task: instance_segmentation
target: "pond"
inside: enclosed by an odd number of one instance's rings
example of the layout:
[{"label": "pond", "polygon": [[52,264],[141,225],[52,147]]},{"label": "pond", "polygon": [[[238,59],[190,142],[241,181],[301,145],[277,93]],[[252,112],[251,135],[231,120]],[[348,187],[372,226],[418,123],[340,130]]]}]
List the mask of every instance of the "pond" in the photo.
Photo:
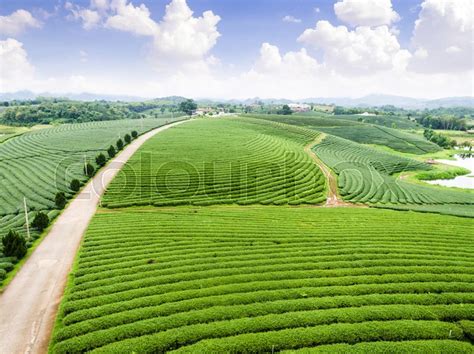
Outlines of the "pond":
[{"label": "pond", "polygon": [[442,179],[438,180],[426,181],[427,183],[445,186],[450,187],[457,187],[461,188],[474,189],[474,153],[466,153],[464,154],[458,154],[453,156],[456,160],[436,160],[437,162],[449,165],[461,167],[465,168],[471,171],[468,175],[458,176],[452,179]]}]

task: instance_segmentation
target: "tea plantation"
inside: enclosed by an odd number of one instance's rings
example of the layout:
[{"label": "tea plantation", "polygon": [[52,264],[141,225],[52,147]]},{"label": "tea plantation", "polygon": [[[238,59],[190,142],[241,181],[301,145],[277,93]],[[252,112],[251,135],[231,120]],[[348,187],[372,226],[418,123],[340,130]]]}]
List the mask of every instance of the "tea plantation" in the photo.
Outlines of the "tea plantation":
[{"label": "tea plantation", "polygon": [[[391,149],[406,153],[419,154],[440,151],[441,148],[420,136],[377,124],[371,124],[359,122],[355,119],[367,119],[360,116],[332,116],[320,114],[321,115],[297,115],[288,117],[276,115],[251,115],[259,118],[273,121],[282,122],[296,126],[300,126],[334,135],[356,142],[364,144],[376,144],[389,147]],[[408,122],[406,127],[412,127]]]},{"label": "tea plantation", "polygon": [[429,166],[418,161],[379,151],[366,146],[333,136],[326,136],[323,141],[315,146],[313,150],[322,160],[338,174],[338,186],[341,194],[345,200],[358,203],[406,204],[417,205],[464,205],[472,210],[474,206],[474,193],[456,191],[410,183],[397,179],[391,175],[404,171],[429,169]]},{"label": "tea plantation", "polygon": [[325,179],[318,167],[304,150],[304,146],[311,143],[319,134],[314,131],[298,127],[255,119],[223,118],[219,119],[199,119],[164,132],[147,141],[130,160],[110,185],[103,199],[103,206],[114,207],[145,205],[153,205],[157,206],[189,204],[200,205],[223,204],[317,204],[326,200]]},{"label": "tea plantation", "polygon": [[327,208],[268,206],[156,207],[102,210],[94,218],[86,234],[62,304],[50,348],[51,353],[92,352],[96,353],[157,352],[173,351],[199,353],[275,352],[285,350],[355,352],[473,352],[471,342],[474,338],[474,224],[472,219],[438,215],[362,208]]},{"label": "tea plantation", "polygon": [[[38,209],[47,212],[51,220],[58,214],[55,204],[55,196],[58,191],[65,192],[67,197],[72,196],[75,192],[70,189],[70,183],[74,178],[83,181],[87,180],[83,170],[85,160],[95,166],[95,157],[100,153],[107,155],[107,149],[110,145],[114,145],[119,138],[134,130],[140,134],[173,120],[169,118],[162,119],[120,120],[61,125],[56,127],[32,131],[10,139],[0,145],[0,239],[11,229],[17,230],[22,234],[26,234],[25,225],[25,216],[23,210],[23,198],[26,197],[30,222]],[[12,268],[14,259],[3,257],[1,242],[0,244],[0,283],[4,278],[7,272]],[[38,238],[38,233],[32,228],[32,239]]]}]

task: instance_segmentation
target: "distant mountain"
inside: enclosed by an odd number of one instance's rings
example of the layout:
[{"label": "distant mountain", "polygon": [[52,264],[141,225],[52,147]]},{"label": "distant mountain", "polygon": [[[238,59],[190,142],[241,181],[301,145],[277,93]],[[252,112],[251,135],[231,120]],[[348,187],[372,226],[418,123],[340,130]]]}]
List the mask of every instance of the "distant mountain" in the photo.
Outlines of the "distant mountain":
[{"label": "distant mountain", "polygon": [[111,101],[118,101],[133,102],[150,100],[149,98],[145,98],[136,96],[116,95],[99,94],[89,93],[86,92],[77,94],[73,93],[67,93],[55,94],[47,92],[39,93],[35,93],[27,90],[10,93],[0,93],[0,101],[23,100],[29,100],[34,99],[38,97],[56,97],[67,98],[72,100],[85,101],[96,101],[100,100]]},{"label": "distant mountain", "polygon": [[474,97],[451,97],[432,100],[390,95],[378,95],[374,94],[359,98],[337,97],[317,97],[295,100],[271,98],[263,99],[258,97],[246,99],[216,100],[218,99],[202,99],[197,101],[202,104],[208,104],[222,102],[233,104],[241,104],[248,105],[260,102],[267,104],[309,103],[334,105],[348,107],[378,107],[387,105],[391,105],[402,108],[411,109],[418,109],[446,107],[469,107],[474,108]]},{"label": "distant mountain", "polygon": [[[347,107],[376,107],[388,105],[409,109],[432,109],[442,107],[465,107],[474,108],[474,97],[450,97],[431,100],[389,95],[373,94],[358,98],[338,97],[319,97],[307,98],[299,100],[291,100],[283,98],[261,98],[257,97],[245,99],[196,99],[201,104],[209,104],[224,103],[249,105],[260,102],[267,104],[311,103],[330,104]],[[34,93],[30,91],[19,91],[12,93],[0,93],[0,101],[21,100],[33,99],[37,97],[65,97],[73,100],[88,101],[100,100],[133,102],[142,101],[152,101],[159,102],[163,104],[178,104],[187,98],[180,96],[171,96],[151,99],[136,96],[116,95],[110,95],[89,93],[69,94]]]},{"label": "distant mountain", "polygon": [[313,103],[332,104],[348,107],[377,107],[387,105],[392,105],[398,107],[410,109],[422,109],[427,108],[432,109],[442,107],[469,107],[474,108],[474,97],[451,97],[432,100],[426,99],[419,99],[401,96],[383,95],[369,95],[359,98],[309,98],[301,100],[301,102]]}]

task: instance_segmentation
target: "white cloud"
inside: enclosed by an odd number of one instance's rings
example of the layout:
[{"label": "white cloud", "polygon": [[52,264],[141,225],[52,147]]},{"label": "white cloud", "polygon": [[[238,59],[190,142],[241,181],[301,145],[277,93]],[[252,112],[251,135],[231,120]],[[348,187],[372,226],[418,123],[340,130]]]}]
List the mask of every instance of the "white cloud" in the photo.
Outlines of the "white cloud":
[{"label": "white cloud", "polygon": [[2,64],[0,67],[0,91],[4,92],[27,88],[33,79],[34,75],[34,68],[28,59],[27,53],[23,47],[23,43],[11,38],[9,38],[0,42],[0,61]]},{"label": "white cloud", "polygon": [[341,0],[334,4],[334,10],[338,18],[342,21],[352,26],[373,26],[388,25],[399,20],[400,18],[398,14],[392,8],[391,0]]},{"label": "white cloud", "polygon": [[315,7],[314,9],[315,13],[320,13],[320,8],[319,7]]},{"label": "white cloud", "polygon": [[126,0],[119,0],[114,2],[111,6],[115,12],[115,15],[109,17],[105,23],[105,27],[128,32],[138,35],[152,36],[156,34],[158,30],[158,26],[154,20],[150,16],[150,12],[144,4],[135,7],[132,3],[127,4]]},{"label": "white cloud", "polygon": [[100,11],[105,11],[109,8],[110,4],[109,5],[109,0],[91,0],[90,4],[92,9],[93,8],[96,9]]},{"label": "white cloud", "polygon": [[254,73],[261,74],[276,74],[284,76],[305,75],[311,75],[315,74],[319,66],[317,60],[308,55],[307,51],[303,48],[297,52],[290,52],[286,53],[282,56],[277,46],[267,43],[263,43],[260,49],[260,55],[255,64],[252,70]]},{"label": "white cloud", "polygon": [[86,8],[82,8],[69,2],[66,2],[64,7],[72,13],[68,17],[68,19],[78,20],[82,20],[82,27],[87,30],[93,29],[98,26],[101,20],[101,15],[96,11]]},{"label": "white cloud", "polygon": [[216,27],[221,18],[210,11],[205,11],[201,17],[194,17],[192,12],[185,0],[174,0],[167,5],[165,15],[162,21],[158,24],[159,30],[154,36],[153,49],[153,60],[156,67],[160,70],[179,67],[192,70],[201,70],[207,67],[205,61],[210,51],[215,45],[220,35]]},{"label": "white cloud", "polygon": [[291,23],[301,23],[302,21],[302,20],[298,18],[294,18],[296,17],[289,15],[287,15],[282,18],[283,23],[284,22]]},{"label": "white cloud", "polygon": [[149,56],[153,66],[158,70],[164,72],[203,70],[207,71],[212,64],[217,60],[210,57],[210,51],[215,45],[220,35],[216,27],[221,18],[210,11],[206,11],[199,17],[195,17],[185,0],[173,0],[166,6],[164,18],[159,22],[154,21],[148,8],[143,4],[136,6],[126,0],[92,0],[90,8],[81,8],[70,3],[66,3],[66,8],[70,10],[74,19],[82,19],[84,28],[89,29],[94,27],[101,23],[105,28],[113,29],[131,33],[142,36],[148,36],[152,39]]},{"label": "white cloud", "polygon": [[37,28],[41,27],[41,22],[34,18],[31,13],[22,9],[20,9],[7,16],[0,16],[0,35],[14,36],[20,34],[29,27]]},{"label": "white cloud", "polygon": [[348,30],[346,26],[333,26],[327,21],[318,21],[314,29],[306,29],[297,40],[311,47],[322,49],[324,52],[324,62],[327,67],[339,72],[356,75],[364,75],[384,70],[399,69],[406,65],[406,62],[410,56],[409,52],[401,49],[396,36],[392,34],[387,26],[383,26],[372,28],[364,26],[358,27],[353,31]]},{"label": "white cloud", "polygon": [[422,3],[419,17],[416,21],[412,39],[412,43],[415,49],[415,53],[421,53],[424,55],[415,55],[409,66],[409,69],[420,72],[447,72],[464,71],[472,69],[474,48],[473,42],[474,30],[474,3],[470,0],[427,0]]}]

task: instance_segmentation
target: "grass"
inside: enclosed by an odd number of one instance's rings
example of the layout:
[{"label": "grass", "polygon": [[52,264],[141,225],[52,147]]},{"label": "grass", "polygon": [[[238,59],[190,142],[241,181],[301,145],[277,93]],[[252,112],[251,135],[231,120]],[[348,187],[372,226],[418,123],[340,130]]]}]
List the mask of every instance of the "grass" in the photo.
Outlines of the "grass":
[{"label": "grass", "polygon": [[185,352],[266,352],[333,345],[334,349],[369,348],[392,351],[415,342],[418,347],[441,351],[449,343],[453,349],[468,349],[474,317],[474,278],[473,245],[474,225],[472,219],[398,211],[352,208],[325,208],[270,206],[182,206],[154,208],[101,209],[91,222],[78,255],[59,314],[50,347],[52,353],[79,352],[162,352],[174,350]]},{"label": "grass", "polygon": [[103,199],[103,205],[109,207],[118,207],[140,205],[177,205],[188,204],[201,205],[224,204],[318,204],[326,200],[324,176],[308,154],[304,151],[304,147],[317,137],[318,133],[311,130],[255,119],[227,118],[211,119],[198,119],[159,134],[144,144],[141,148],[128,162],[110,185]]},{"label": "grass", "polygon": [[[54,219],[59,212],[55,209],[54,197],[57,191],[64,191],[69,198],[75,194],[69,188],[70,181],[75,178],[86,181],[83,171],[84,157],[95,165],[94,160],[97,155],[102,152],[106,154],[106,149],[120,137],[136,129],[140,134],[166,123],[167,119],[124,120],[62,125],[58,127],[31,131],[10,139],[0,145],[0,238],[4,236],[11,228],[26,236],[25,217],[23,210],[23,198],[26,197],[29,211],[29,220],[32,221],[36,211],[42,210],[49,214],[50,219]],[[8,282],[12,277],[7,277],[9,271],[20,268],[15,265],[16,259],[5,257],[2,252],[2,246],[0,242],[0,283],[7,278]],[[29,247],[36,245],[35,241],[41,236],[34,228],[31,233],[32,238],[28,243]]]}]

